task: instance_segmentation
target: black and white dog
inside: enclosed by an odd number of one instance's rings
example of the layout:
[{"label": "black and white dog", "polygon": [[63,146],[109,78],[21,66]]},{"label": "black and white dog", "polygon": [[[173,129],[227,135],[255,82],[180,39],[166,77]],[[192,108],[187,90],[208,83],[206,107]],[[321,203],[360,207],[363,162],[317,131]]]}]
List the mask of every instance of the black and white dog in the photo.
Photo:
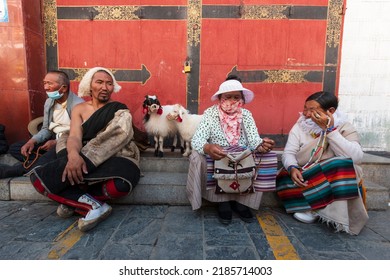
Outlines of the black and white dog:
[{"label": "black and white dog", "polygon": [[143,120],[145,129],[148,134],[149,135],[153,136],[155,143],[155,150],[154,155],[162,158],[164,154],[163,149],[163,143],[165,138],[170,137],[174,137],[174,144],[172,150],[173,151],[177,141],[176,134],[177,136],[177,128],[175,124],[167,118],[168,114],[173,111],[173,105],[164,105],[163,107],[158,99],[155,95],[146,95],[143,104],[143,112],[145,116]]}]

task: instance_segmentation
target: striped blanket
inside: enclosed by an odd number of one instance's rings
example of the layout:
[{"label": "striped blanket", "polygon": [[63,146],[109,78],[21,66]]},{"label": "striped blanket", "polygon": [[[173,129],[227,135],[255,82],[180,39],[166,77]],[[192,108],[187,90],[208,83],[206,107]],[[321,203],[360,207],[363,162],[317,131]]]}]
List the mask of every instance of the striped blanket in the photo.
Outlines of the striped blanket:
[{"label": "striped blanket", "polygon": [[[266,153],[264,154],[256,152],[255,155],[255,162],[258,166],[257,175],[253,185],[255,192],[267,192],[276,190],[276,184],[277,162],[277,157],[276,153],[272,152]],[[214,172],[214,160],[207,155],[206,154],[207,168],[207,172],[206,189],[208,190],[216,188],[217,184],[217,180],[213,178]],[[244,148],[233,147],[225,150],[228,152],[231,151],[242,151],[246,149]]]},{"label": "striped blanket", "polygon": [[285,168],[278,175],[276,181],[277,186],[276,190],[279,197],[282,201],[287,213],[320,209],[337,200],[346,200],[356,198],[359,196],[357,180],[352,160],[348,158],[335,157],[320,162],[302,173],[304,178],[308,183],[308,187],[299,187],[295,186]]}]

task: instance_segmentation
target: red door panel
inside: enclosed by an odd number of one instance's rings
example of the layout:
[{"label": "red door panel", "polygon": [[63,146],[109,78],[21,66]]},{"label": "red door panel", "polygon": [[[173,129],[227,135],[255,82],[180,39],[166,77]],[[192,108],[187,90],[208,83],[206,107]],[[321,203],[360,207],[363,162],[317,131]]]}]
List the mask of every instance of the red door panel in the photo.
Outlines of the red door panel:
[{"label": "red door panel", "polygon": [[[142,104],[145,94],[156,94],[163,104],[182,103],[194,113],[201,113],[213,103],[209,99],[229,73],[241,76],[244,85],[255,92],[255,101],[245,106],[251,110],[262,134],[280,137],[278,144],[282,145],[289,130],[296,119],[306,97],[315,91],[326,90],[337,92],[338,75],[344,0],[202,0],[140,0],[136,1],[120,0],[64,0],[50,1],[45,2],[46,28],[52,32],[46,38],[47,68],[60,68],[68,72],[72,79],[72,90],[76,91],[80,79],[87,69],[98,65],[112,69],[122,87],[115,99],[126,103],[133,113],[135,124],[142,126]],[[186,62],[192,69],[187,73],[182,73]]]}]

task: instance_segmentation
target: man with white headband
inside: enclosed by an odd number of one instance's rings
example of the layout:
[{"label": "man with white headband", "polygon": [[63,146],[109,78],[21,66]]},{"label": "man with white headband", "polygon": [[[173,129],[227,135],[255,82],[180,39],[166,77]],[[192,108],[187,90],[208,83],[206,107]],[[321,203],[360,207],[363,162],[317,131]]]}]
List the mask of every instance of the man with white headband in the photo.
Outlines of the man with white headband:
[{"label": "man with white headband", "polygon": [[[134,140],[134,132],[132,124],[132,117],[126,105],[111,99],[112,92],[118,92],[121,88],[110,70],[100,67],[95,67],[88,71],[79,84],[79,96],[90,96],[91,100],[79,105],[74,108],[69,136],[60,139],[68,141],[60,141],[57,145],[57,149],[61,151],[57,160],[34,170],[30,178],[37,191],[60,203],[56,213],[61,217],[70,217],[76,212],[84,216],[78,220],[78,226],[81,231],[88,231],[111,214],[112,208],[104,201],[114,199],[128,195],[139,181],[140,175],[139,163],[140,157],[140,152]],[[65,145],[66,149],[60,150]]]}]

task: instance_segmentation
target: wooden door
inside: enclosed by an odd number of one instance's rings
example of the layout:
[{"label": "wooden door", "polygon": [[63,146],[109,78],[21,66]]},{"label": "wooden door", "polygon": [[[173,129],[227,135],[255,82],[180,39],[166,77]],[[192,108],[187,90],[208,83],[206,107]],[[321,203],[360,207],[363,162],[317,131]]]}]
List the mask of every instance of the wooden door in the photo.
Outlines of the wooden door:
[{"label": "wooden door", "polygon": [[142,104],[145,94],[156,94],[164,104],[182,103],[193,113],[201,113],[213,103],[209,99],[229,73],[241,76],[244,86],[255,92],[255,101],[245,106],[252,111],[262,136],[267,135],[276,139],[279,146],[283,146],[287,135],[302,108],[305,98],[314,91],[327,90],[337,93],[339,69],[341,37],[345,0],[145,0],[44,0],[45,32],[48,69],[58,68],[66,71],[72,79],[72,90],[77,91],[78,81],[90,67],[100,66],[112,69],[123,90],[113,97],[128,105],[134,116],[135,124],[142,125]]}]

